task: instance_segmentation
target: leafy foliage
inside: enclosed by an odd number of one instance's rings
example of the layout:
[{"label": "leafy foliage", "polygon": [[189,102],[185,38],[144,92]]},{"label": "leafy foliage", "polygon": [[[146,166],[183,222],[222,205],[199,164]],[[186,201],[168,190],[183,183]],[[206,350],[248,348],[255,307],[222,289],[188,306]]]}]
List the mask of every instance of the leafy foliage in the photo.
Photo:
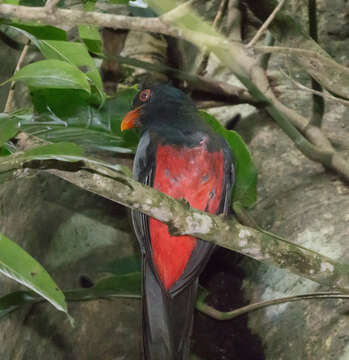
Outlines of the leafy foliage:
[{"label": "leafy foliage", "polygon": [[29,288],[47,300],[59,310],[67,313],[67,309],[64,296],[62,292],[43,267],[39,263],[20,247],[15,243],[8,239],[4,235],[0,234],[0,246],[1,250],[0,255],[0,272],[6,276],[13,279]]},{"label": "leafy foliage", "polygon": [[[31,40],[33,44],[37,47],[45,58],[51,60],[58,60],[69,63],[71,65],[76,67],[76,71],[80,71],[84,72],[91,84],[92,97],[96,103],[103,105],[106,99],[106,95],[103,89],[103,83],[97,68],[93,59],[89,54],[88,49],[84,43],[67,41],[67,36],[65,31],[52,26],[44,26],[12,22],[8,25],[20,32]],[[95,27],[82,26],[80,32],[88,40],[94,39],[94,44],[95,50],[98,50],[96,40],[99,34]],[[57,88],[54,81],[47,80],[46,88]],[[99,54],[101,51],[101,40],[99,36]],[[34,84],[28,84],[28,87],[35,88]],[[71,86],[61,87],[68,89]],[[22,71],[28,67],[23,67]]]},{"label": "leafy foliage", "polygon": [[0,149],[4,146],[7,141],[16,135],[17,131],[17,120],[11,117],[7,114],[0,114]]},{"label": "leafy foliage", "polygon": [[[101,278],[93,287],[86,289],[82,289],[66,290],[63,292],[67,301],[82,301],[108,297],[113,298],[127,297],[140,298],[141,287],[140,259],[135,257],[128,257],[114,261],[116,262],[108,264],[105,269],[100,269],[111,273],[114,275]],[[34,292],[26,291],[15,291],[0,298],[0,319],[24,305],[42,301],[42,298],[38,297]]]},{"label": "leafy foliage", "polygon": [[16,72],[12,79],[16,81],[24,81],[30,88],[41,89],[49,87],[53,89],[79,89],[85,91],[89,94],[91,91],[89,83],[84,73],[69,63],[58,60],[42,60],[26,66]]},{"label": "leafy foliage", "polygon": [[141,268],[141,261],[140,257],[136,256],[129,256],[109,263],[103,264],[101,265],[100,270],[100,271],[107,272],[117,275],[123,275],[129,273],[134,273],[139,272],[140,274]]},{"label": "leafy foliage", "polygon": [[98,55],[102,55],[102,41],[101,36],[97,27],[90,25],[80,25],[78,26],[79,34],[80,38],[81,38],[87,47],[89,51],[93,53]]},{"label": "leafy foliage", "polygon": [[67,41],[67,35],[65,31],[59,28],[53,26],[47,25],[42,25],[30,23],[19,23],[15,21],[1,21],[9,27],[16,30],[16,31],[20,32],[31,40],[35,43],[37,39],[48,40],[54,40]]},{"label": "leafy foliage", "polygon": [[0,157],[0,183],[4,182],[12,178],[9,175],[12,171],[22,167],[24,163],[37,160],[57,160],[69,162],[73,162],[82,161],[83,149],[74,143],[62,142],[63,143],[51,144],[36,147],[25,152],[17,152],[13,154],[6,156]]},{"label": "leafy foliage", "polygon": [[120,91],[117,97],[108,99],[105,103],[102,108],[98,108],[92,104],[89,104],[89,96],[83,91],[60,89],[43,89],[32,92],[32,96],[34,107],[38,115],[34,116],[27,115],[17,116],[19,123],[19,128],[31,134],[39,136],[48,141],[55,142],[66,141],[75,142],[82,145],[86,150],[106,150],[121,153],[129,153],[134,152],[138,141],[138,135],[136,131],[121,132],[120,125],[123,117],[128,110],[137,89],[131,88],[126,90]]},{"label": "leafy foliage", "polygon": [[4,317],[14,311],[18,309],[22,306],[28,304],[38,301],[38,297],[33,292],[25,291],[17,291],[6,295],[0,298],[0,319]]},{"label": "leafy foliage", "polygon": [[[54,27],[10,22],[9,26],[16,29],[29,38],[47,59],[24,67],[13,76],[13,80],[24,80],[29,87],[34,107],[35,114],[16,115],[18,122],[18,128],[52,142],[69,141],[81,144],[88,150],[99,149],[122,153],[134,152],[138,141],[138,136],[136,130],[121,134],[120,123],[125,113],[129,110],[129,105],[137,90],[132,88],[119,92],[118,97],[107,99],[99,72],[93,59],[88,51],[101,52],[101,39],[97,28],[89,26],[83,26],[79,27],[80,36],[85,43],[66,41],[66,32]],[[97,42],[91,47],[87,48],[88,39]],[[87,10],[95,4],[90,1],[85,4]]]}]

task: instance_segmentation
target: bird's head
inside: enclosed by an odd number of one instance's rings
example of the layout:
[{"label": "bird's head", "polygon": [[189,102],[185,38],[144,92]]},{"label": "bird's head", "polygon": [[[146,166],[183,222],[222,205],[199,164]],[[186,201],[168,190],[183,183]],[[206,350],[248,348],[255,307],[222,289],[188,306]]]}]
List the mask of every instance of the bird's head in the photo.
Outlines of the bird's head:
[{"label": "bird's head", "polygon": [[169,126],[181,126],[181,123],[185,121],[187,114],[195,112],[196,109],[194,104],[189,97],[180,90],[168,85],[161,84],[142,89],[136,96],[133,101],[132,110],[126,114],[121,123],[121,130],[123,131],[131,128],[140,127],[144,129],[154,126],[158,127]]}]

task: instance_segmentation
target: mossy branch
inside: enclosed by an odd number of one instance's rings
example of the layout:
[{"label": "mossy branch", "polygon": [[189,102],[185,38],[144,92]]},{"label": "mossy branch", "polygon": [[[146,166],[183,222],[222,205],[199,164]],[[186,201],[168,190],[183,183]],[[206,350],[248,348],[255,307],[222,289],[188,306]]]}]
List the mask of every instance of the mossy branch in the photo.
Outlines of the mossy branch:
[{"label": "mossy branch", "polygon": [[[136,209],[168,225],[171,235],[191,235],[245,255],[269,265],[274,265],[288,270],[301,276],[344,292],[349,292],[349,266],[336,261],[311,250],[288,241],[268,232],[241,225],[233,218],[209,214],[189,207],[187,202],[176,200],[150,187],[144,185],[132,179],[127,171],[121,167],[109,168],[102,164],[89,159],[85,159],[72,163],[57,160],[21,161],[17,158],[6,162],[6,168],[1,170],[8,172],[12,171],[14,177],[26,176],[26,169],[43,169],[82,188],[130,208]],[[48,171],[48,167],[54,167]]]}]

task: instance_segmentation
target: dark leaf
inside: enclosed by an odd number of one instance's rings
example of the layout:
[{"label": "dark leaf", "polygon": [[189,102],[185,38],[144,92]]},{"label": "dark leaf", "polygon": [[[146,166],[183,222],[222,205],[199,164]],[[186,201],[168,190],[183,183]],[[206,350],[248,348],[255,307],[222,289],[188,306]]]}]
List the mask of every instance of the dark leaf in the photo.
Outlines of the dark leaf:
[{"label": "dark leaf", "polygon": [[[131,297],[136,299],[140,298],[141,290],[141,272],[136,272],[134,273],[129,273],[105,278],[98,281],[94,287],[83,289],[66,290],[64,293],[67,301],[85,301],[103,298],[120,298]],[[0,319],[3,317],[25,305],[42,301],[42,298],[39,297],[34,293],[26,291],[17,291],[0,297]]]},{"label": "dark leaf", "polygon": [[18,309],[22,306],[28,304],[38,301],[38,299],[33,293],[26,291],[17,291],[6,295],[2,297],[0,297],[0,319],[4,317],[13,311],[17,310]]},{"label": "dark leaf", "polygon": [[127,5],[129,2],[129,0],[109,0],[111,3],[116,4],[123,5]]},{"label": "dark leaf", "polygon": [[0,234],[0,272],[6,276],[24,285],[43,297],[59,310],[67,313],[67,309],[64,296],[62,292],[46,271],[40,264],[18,245],[7,238],[4,235]]},{"label": "dark leaf", "polygon": [[4,114],[0,114],[0,149],[4,146],[6,142],[16,135],[18,131],[17,125],[18,121],[14,118],[8,115],[3,113]]},{"label": "dark leaf", "polygon": [[42,53],[47,59],[55,59],[67,62],[81,69],[86,69],[86,74],[97,91],[100,99],[99,102],[102,106],[105,101],[106,95],[104,92],[102,80],[94,61],[88,52],[85,44],[67,41],[45,40],[40,40],[35,42]]},{"label": "dark leaf", "polygon": [[14,21],[10,21],[6,23],[11,27],[15,28],[26,36],[32,40],[38,39],[43,40],[58,40],[65,41],[67,40],[67,36],[65,31],[59,28],[48,25],[42,25],[31,23],[19,23]]},{"label": "dark leaf", "polygon": [[132,295],[139,295],[141,292],[141,275],[139,271],[135,273],[131,273],[122,275],[117,275],[105,278],[101,280],[97,283],[93,289],[95,294],[97,293],[113,295],[124,295],[128,294]]},{"label": "dark leaf", "polygon": [[101,36],[99,32],[99,28],[95,26],[89,25],[80,25],[78,26],[79,34],[80,38],[81,38],[87,47],[89,51],[98,55],[102,55],[103,50],[102,49],[102,40]]},{"label": "dark leaf", "polygon": [[106,264],[104,264],[100,267],[100,271],[104,272],[108,272],[117,275],[123,275],[129,273],[141,272],[141,260],[139,256],[129,256],[131,257],[127,257],[120,259],[114,261]]},{"label": "dark leaf", "polygon": [[40,115],[34,119],[33,117],[27,117],[20,121],[20,128],[29,133],[39,136],[44,139],[53,142],[67,141],[76,142],[84,146],[87,150],[98,149],[124,153],[135,151],[136,146],[138,142],[138,136],[136,131],[130,131],[122,133],[120,129],[121,120],[129,109],[131,102],[137,91],[136,89],[132,88],[118,92],[118,97],[107,100],[103,107],[99,109],[89,104],[89,97],[85,92],[74,90],[46,89],[32,92],[32,97],[35,109]]},{"label": "dark leaf", "polygon": [[[83,154],[82,148],[77,145],[73,143],[65,142],[66,143],[61,143],[44,145],[29,150],[23,153],[21,156],[24,160],[41,160],[54,159],[64,161],[66,161],[67,157],[76,157],[78,162],[80,160]],[[74,161],[74,159],[71,160]]]},{"label": "dark leaf", "polygon": [[88,81],[86,75],[79,70],[74,66],[66,62],[57,60],[44,60],[30,64],[17,71],[13,77],[13,80],[20,81],[24,81],[29,87],[37,89],[44,89],[48,88],[55,89],[80,89],[90,93],[91,89]]}]

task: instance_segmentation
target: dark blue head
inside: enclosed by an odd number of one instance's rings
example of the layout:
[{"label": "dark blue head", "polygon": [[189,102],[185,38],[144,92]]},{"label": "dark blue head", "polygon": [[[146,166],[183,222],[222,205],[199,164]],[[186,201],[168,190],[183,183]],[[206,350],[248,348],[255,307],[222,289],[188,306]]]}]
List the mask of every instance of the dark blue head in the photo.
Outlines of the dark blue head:
[{"label": "dark blue head", "polygon": [[134,127],[141,127],[144,129],[154,127],[181,127],[189,121],[188,116],[193,117],[193,113],[195,118],[197,113],[194,103],[188,96],[180,90],[168,85],[161,84],[146,88],[141,90],[136,96],[133,102],[132,109],[124,118],[121,125],[121,129],[124,130]]}]

